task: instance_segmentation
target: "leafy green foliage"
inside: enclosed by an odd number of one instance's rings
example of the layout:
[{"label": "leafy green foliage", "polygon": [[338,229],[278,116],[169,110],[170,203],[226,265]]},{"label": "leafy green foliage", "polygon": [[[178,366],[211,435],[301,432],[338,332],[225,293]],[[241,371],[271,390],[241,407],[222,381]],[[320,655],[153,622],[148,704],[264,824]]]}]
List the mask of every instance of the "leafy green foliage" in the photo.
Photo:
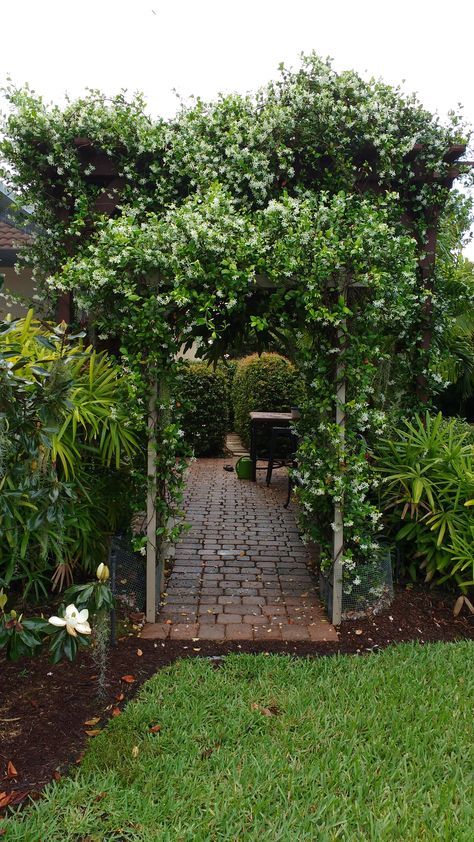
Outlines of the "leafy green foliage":
[{"label": "leafy green foliage", "polygon": [[433,302],[434,309],[433,316],[434,329],[431,365],[433,387],[440,393],[437,397],[437,404],[444,414],[472,416],[469,420],[474,420],[474,309],[472,305],[474,297],[474,264],[463,255],[462,249],[467,239],[465,234],[472,220],[472,206],[466,196],[454,193],[449,197],[439,229],[436,268],[436,290],[441,292],[441,296],[436,295]]},{"label": "leafy green foliage", "polygon": [[45,631],[51,637],[49,651],[52,663],[57,663],[65,657],[68,661],[73,661],[76,657],[81,647],[83,648],[89,646],[90,642],[89,636],[78,633],[74,636],[70,635],[66,629],[55,629],[50,626]]},{"label": "leafy green foliage", "polygon": [[[436,374],[442,376],[444,382],[448,384],[443,392],[437,397],[437,401],[444,414],[455,415],[464,415],[474,422],[474,310],[470,308],[457,316],[453,322],[451,329],[444,338],[443,349],[443,358],[440,362]],[[474,290],[474,268],[471,263],[472,286]]]},{"label": "leafy green foliage", "polygon": [[290,361],[276,353],[264,353],[260,356],[255,354],[238,361],[232,387],[232,397],[235,421],[235,429],[248,447],[250,436],[250,427],[249,412],[254,411],[290,411],[292,406],[299,406],[303,398],[304,388],[302,379],[298,371]]},{"label": "leafy green foliage", "polygon": [[176,385],[177,400],[180,404],[181,422],[185,440],[192,448],[195,456],[217,456],[222,455],[225,443],[225,436],[229,429],[229,373],[223,364],[215,368],[204,362],[190,362],[184,364]]},{"label": "leafy green foliage", "polygon": [[472,514],[474,491],[474,446],[472,442],[472,429],[462,429],[460,423],[453,420],[444,420],[440,414],[434,417],[427,413],[423,416],[416,416],[413,422],[405,421],[401,429],[393,433],[392,438],[380,442],[377,447],[377,469],[383,477],[382,496],[396,539],[406,545],[408,571],[414,579],[423,571],[426,580],[438,583],[452,581],[464,592],[474,585],[474,524]]},{"label": "leafy green foliage", "polygon": [[10,660],[15,661],[25,656],[31,656],[37,653],[42,645],[45,632],[48,624],[40,618],[25,618],[14,610],[6,612],[2,606],[0,610],[0,649],[4,648],[7,656]]},{"label": "leafy green foliage", "polygon": [[97,687],[99,696],[104,699],[106,695],[106,675],[109,651],[110,631],[110,613],[115,605],[115,600],[108,580],[100,580],[99,569],[96,573],[98,580],[81,585],[74,585],[67,590],[64,595],[65,599],[74,603],[80,609],[87,608],[93,619],[93,628],[92,632],[93,640],[92,656],[97,668]]},{"label": "leafy green foliage", "polygon": [[110,612],[114,606],[114,598],[109,584],[101,581],[93,581],[85,584],[77,585],[73,585],[64,592],[64,599],[68,602],[74,603],[80,609],[87,608],[91,615],[96,615],[103,610]]},{"label": "leafy green foliage", "polygon": [[[366,457],[371,440],[383,434],[387,411],[395,405],[410,413],[416,408],[415,385],[426,382],[428,391],[438,388],[439,343],[448,329],[459,299],[473,301],[459,272],[452,284],[451,264],[460,250],[445,247],[437,275],[421,288],[416,274],[433,208],[465,225],[465,214],[448,206],[450,164],[445,158],[450,145],[466,140],[467,131],[459,114],[452,113],[444,126],[415,99],[377,80],[366,81],[353,72],[336,73],[329,63],[312,54],[295,71],[282,68],[280,77],[252,96],[226,96],[212,103],[196,102],[168,122],[149,120],[139,97],[128,103],[122,94],[110,100],[96,91],[62,109],[50,107],[28,89],[6,91],[11,107],[0,148],[5,160],[5,176],[20,192],[20,202],[33,206],[40,234],[26,256],[51,297],[71,290],[101,338],[120,338],[122,354],[136,386],[135,405],[145,412],[156,378],[159,382],[156,456],[159,534],[166,541],[169,522],[178,515],[184,465],[176,407],[180,349],[200,338],[204,356],[215,361],[229,348],[264,347],[278,338],[287,341],[307,387],[300,425],[299,486],[304,530],[330,554],[333,505],[342,508],[346,533],[345,562],[370,558],[381,526],[373,495],[377,480]],[[97,153],[101,163],[113,164],[123,185],[119,216],[106,220],[98,211],[103,187],[87,155]],[[337,374],[347,382],[346,424],[344,440],[334,422],[336,403],[334,386]],[[436,340],[429,349],[420,340],[431,328],[436,318]],[[426,167],[427,182],[416,176]]]},{"label": "leafy green foliage", "polygon": [[26,318],[1,324],[0,333],[0,574],[7,583],[18,582],[25,598],[32,590],[37,597],[48,593],[51,576],[55,570],[55,584],[60,586],[71,579],[74,568],[94,569],[107,552],[107,536],[124,510],[116,498],[129,482],[126,468],[138,447],[136,438],[129,426],[123,399],[126,393],[125,384],[118,369],[107,356],[83,347],[80,336],[69,335],[65,326],[43,325],[35,321],[31,310]]},{"label": "leafy green foliage", "polygon": [[10,660],[15,661],[23,657],[31,657],[39,653],[47,640],[50,644],[49,649],[52,662],[57,663],[64,657],[72,661],[76,656],[79,649],[88,645],[89,641],[86,635],[78,633],[74,636],[68,633],[65,628],[57,629],[42,617],[26,617],[19,615],[13,609],[8,612],[4,611],[7,600],[2,588],[0,592],[0,649],[5,648],[6,657]]}]

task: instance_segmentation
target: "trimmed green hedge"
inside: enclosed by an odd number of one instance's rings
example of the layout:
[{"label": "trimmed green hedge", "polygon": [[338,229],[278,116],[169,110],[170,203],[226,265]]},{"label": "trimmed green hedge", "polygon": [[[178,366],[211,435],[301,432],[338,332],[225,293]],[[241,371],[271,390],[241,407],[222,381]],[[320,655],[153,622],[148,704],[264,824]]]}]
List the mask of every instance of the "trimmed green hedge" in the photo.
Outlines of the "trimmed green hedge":
[{"label": "trimmed green hedge", "polygon": [[181,424],[184,431],[186,443],[193,448],[195,456],[217,456],[223,453],[226,433],[229,429],[229,411],[230,389],[229,372],[223,364],[215,369],[204,362],[187,362],[183,366],[179,399],[181,414]]},{"label": "trimmed green hedge", "polygon": [[235,428],[244,443],[249,446],[250,433],[249,412],[254,411],[289,411],[292,406],[297,406],[301,403],[303,396],[303,385],[300,374],[293,364],[287,358],[275,353],[264,353],[260,356],[253,354],[244,358],[238,362],[232,388],[232,397],[235,420]]}]

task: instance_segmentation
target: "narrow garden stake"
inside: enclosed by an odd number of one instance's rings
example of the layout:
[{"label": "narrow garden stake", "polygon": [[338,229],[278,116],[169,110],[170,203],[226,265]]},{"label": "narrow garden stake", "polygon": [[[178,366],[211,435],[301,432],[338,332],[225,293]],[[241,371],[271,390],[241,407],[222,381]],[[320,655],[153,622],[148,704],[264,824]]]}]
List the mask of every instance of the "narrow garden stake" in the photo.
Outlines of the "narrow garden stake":
[{"label": "narrow garden stake", "polygon": [[[110,585],[112,594],[115,598],[116,590],[116,572],[117,566],[116,549],[113,542],[113,537],[110,544],[109,559],[109,567],[111,576]],[[110,640],[111,646],[117,646],[116,631],[116,609],[114,604],[110,612]]]},{"label": "narrow garden stake", "polygon": [[158,388],[156,379],[152,386],[149,401],[148,428],[147,473],[147,534],[146,557],[146,616],[147,622],[155,623],[156,617],[156,578],[157,538],[156,531],[157,527],[156,500],[157,479],[156,474],[156,440],[157,408],[156,408]]}]

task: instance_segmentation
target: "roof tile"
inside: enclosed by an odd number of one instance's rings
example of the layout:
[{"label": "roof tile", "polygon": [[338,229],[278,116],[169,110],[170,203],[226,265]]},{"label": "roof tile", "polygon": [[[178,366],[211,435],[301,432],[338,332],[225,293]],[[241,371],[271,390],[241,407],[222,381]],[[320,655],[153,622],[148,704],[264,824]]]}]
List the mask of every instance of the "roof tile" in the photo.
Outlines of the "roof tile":
[{"label": "roof tile", "polygon": [[7,222],[0,220],[0,249],[14,249],[18,246],[28,244],[32,242],[32,238],[30,234],[15,227]]}]

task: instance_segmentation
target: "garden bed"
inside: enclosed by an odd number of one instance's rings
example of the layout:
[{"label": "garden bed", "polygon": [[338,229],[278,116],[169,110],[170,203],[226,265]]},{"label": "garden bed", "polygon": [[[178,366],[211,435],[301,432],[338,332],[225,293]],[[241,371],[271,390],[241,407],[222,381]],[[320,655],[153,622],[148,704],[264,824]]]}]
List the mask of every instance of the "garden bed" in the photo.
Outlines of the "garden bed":
[{"label": "garden bed", "polygon": [[[101,729],[111,715],[120,711],[142,683],[162,667],[184,657],[217,656],[231,652],[261,652],[286,653],[296,656],[317,656],[338,653],[367,654],[397,642],[415,640],[426,642],[474,639],[474,617],[466,615],[453,619],[453,598],[444,599],[436,593],[413,587],[397,589],[394,602],[387,612],[367,619],[344,623],[341,627],[339,643],[319,643],[249,642],[220,644],[208,641],[141,641],[134,635],[121,639],[111,654],[108,674],[107,699],[101,703],[96,700],[95,668],[88,652],[82,653],[75,663],[63,662],[54,666],[44,657],[12,663],[0,661],[2,676],[0,711],[0,792],[14,792],[13,803],[20,803],[30,795],[38,794],[46,783],[63,775],[71,764],[80,763],[81,755],[88,740],[86,732]],[[4,776],[10,761],[18,774],[14,777]],[[124,681],[122,676],[131,676],[133,681]],[[85,724],[98,717],[98,721],[89,726]]]}]

